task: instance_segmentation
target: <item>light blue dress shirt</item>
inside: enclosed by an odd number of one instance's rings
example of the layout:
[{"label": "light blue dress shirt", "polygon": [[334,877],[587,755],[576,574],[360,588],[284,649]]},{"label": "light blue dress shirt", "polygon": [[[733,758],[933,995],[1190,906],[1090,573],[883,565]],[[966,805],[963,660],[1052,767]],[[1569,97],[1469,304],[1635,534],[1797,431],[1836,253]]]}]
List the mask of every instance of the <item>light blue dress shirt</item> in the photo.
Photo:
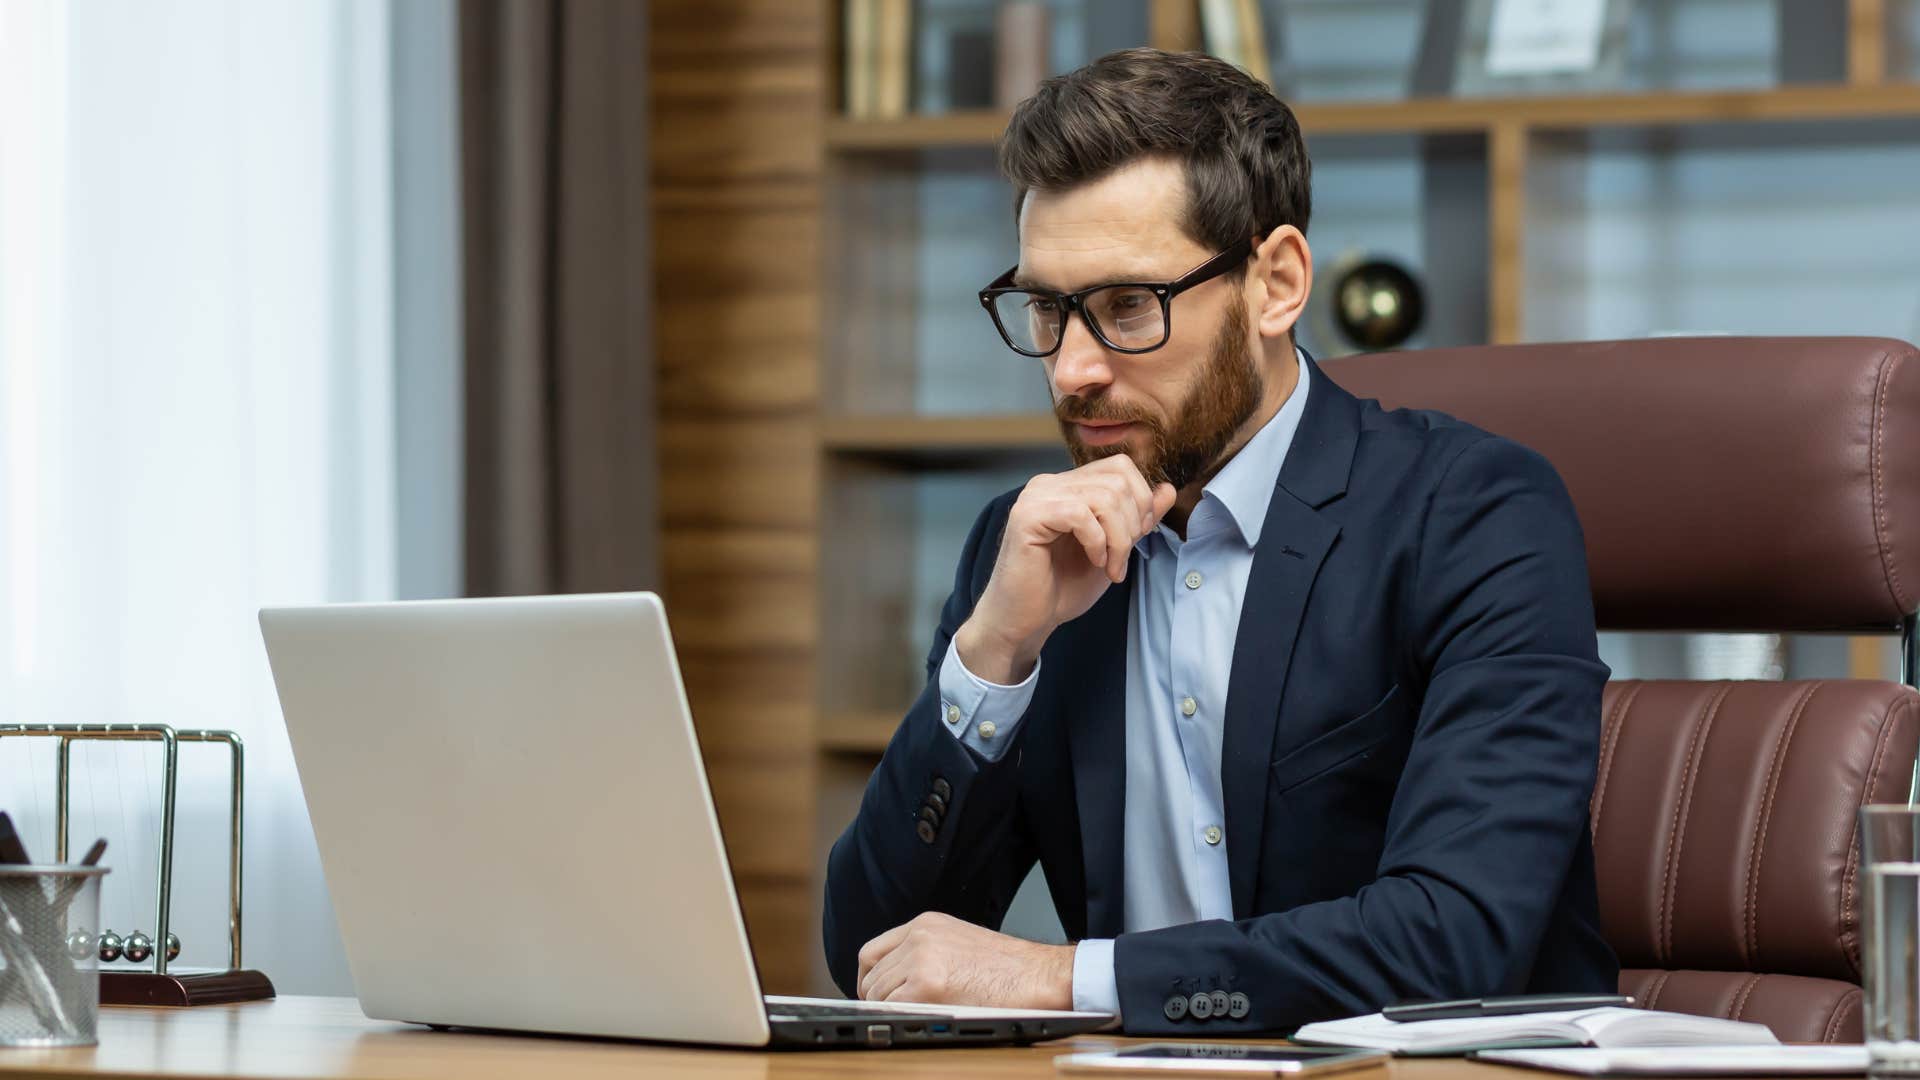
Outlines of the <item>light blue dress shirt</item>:
[{"label": "light blue dress shirt", "polygon": [[[1164,524],[1141,539],[1129,620],[1126,677],[1126,762],[1123,849],[1123,930],[1133,932],[1232,916],[1221,765],[1224,712],[1242,600],[1267,509],[1305,407],[1309,382],[1301,359],[1300,379],[1280,409],[1204,488],[1182,538]],[[1004,753],[1032,697],[1040,666],[1014,687],[991,683],[968,672],[951,644],[938,675],[948,730],[985,759],[996,760]],[[1112,938],[1079,941],[1073,975],[1074,1009],[1119,1014]]]}]

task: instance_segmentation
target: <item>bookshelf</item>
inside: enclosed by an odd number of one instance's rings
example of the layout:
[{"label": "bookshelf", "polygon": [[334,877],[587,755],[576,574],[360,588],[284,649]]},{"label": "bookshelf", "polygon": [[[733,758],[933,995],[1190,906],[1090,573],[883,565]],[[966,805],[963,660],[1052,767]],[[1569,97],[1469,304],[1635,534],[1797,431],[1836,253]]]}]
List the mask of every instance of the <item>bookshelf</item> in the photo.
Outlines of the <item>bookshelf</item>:
[{"label": "bookshelf", "polygon": [[[1379,85],[1379,71],[1408,63],[1407,0],[1267,0],[1268,18],[1295,9],[1294,40],[1315,41],[1312,22],[1376,12],[1397,54],[1354,61],[1356,74],[1300,71],[1293,101],[1315,163],[1315,215],[1307,235],[1322,268],[1345,249],[1384,252],[1411,264],[1428,292],[1429,323],[1409,347],[1687,332],[1874,333],[1920,338],[1920,186],[1912,185],[1920,150],[1920,0],[1840,0],[1799,10],[1831,21],[1825,58],[1790,64],[1780,0],[1643,0],[1636,8],[1639,61],[1621,92],[1518,98],[1338,100],[1328,88]],[[1039,372],[1004,350],[971,294],[1017,257],[1009,193],[993,171],[991,149],[1007,117],[996,109],[853,119],[831,109],[822,126],[820,389],[816,446],[820,484],[816,726],[818,805],[816,865],[855,808],[867,774],[922,682],[930,634],[967,529],[985,500],[1037,472],[1066,466]],[[1099,0],[1127,9],[1149,45],[1197,49],[1203,37],[1194,0]],[[1856,675],[1878,675],[1890,646],[1862,641],[1807,646]],[[841,86],[838,48],[828,48],[827,87]],[[1615,662],[1635,663],[1634,643],[1615,643]],[[1770,33],[1716,32],[1721,23]]]}]

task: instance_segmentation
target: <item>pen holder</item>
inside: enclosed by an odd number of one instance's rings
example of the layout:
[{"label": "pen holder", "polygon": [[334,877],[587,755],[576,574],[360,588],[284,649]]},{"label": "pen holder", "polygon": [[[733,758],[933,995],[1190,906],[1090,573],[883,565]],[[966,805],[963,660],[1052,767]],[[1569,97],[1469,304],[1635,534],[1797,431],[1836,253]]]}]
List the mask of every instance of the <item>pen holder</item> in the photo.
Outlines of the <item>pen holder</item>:
[{"label": "pen holder", "polygon": [[106,868],[75,865],[20,866],[0,866],[0,1047],[93,1046],[97,1041],[99,991],[97,934],[101,880]]}]

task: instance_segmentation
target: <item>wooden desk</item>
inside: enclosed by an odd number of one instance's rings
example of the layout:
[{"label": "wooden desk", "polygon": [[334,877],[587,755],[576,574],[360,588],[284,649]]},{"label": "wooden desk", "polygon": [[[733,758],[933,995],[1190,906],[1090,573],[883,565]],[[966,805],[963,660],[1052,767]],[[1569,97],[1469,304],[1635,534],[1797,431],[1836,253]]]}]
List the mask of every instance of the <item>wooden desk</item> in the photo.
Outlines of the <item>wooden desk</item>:
[{"label": "wooden desk", "polygon": [[[374,1078],[389,1080],[436,1078],[565,1080],[608,1077],[636,1080],[694,1075],[732,1080],[834,1080],[846,1076],[1056,1078],[1052,1058],[1073,1048],[1088,1049],[1138,1040],[1082,1037],[1032,1047],[870,1051],[788,1052],[688,1049],[614,1041],[442,1032],[365,1018],[353,998],[283,997],[273,1001],[179,1009],[103,1008],[99,1047],[62,1050],[0,1049],[0,1078],[23,1076],[57,1077]],[[1392,1062],[1384,1070],[1341,1074],[1361,1080],[1513,1080],[1549,1076],[1450,1059]]]}]

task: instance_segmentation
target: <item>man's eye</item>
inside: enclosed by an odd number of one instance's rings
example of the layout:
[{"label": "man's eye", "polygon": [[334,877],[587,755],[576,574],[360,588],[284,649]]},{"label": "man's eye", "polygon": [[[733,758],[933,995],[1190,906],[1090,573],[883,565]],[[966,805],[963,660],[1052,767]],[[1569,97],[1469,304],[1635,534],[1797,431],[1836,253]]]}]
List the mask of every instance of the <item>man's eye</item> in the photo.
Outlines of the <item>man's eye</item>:
[{"label": "man's eye", "polygon": [[1145,298],[1137,294],[1129,293],[1114,298],[1111,305],[1116,312],[1123,313],[1135,312],[1145,305]]},{"label": "man's eye", "polygon": [[1027,303],[1029,310],[1042,314],[1054,314],[1058,309],[1058,302],[1050,298],[1030,297]]}]

